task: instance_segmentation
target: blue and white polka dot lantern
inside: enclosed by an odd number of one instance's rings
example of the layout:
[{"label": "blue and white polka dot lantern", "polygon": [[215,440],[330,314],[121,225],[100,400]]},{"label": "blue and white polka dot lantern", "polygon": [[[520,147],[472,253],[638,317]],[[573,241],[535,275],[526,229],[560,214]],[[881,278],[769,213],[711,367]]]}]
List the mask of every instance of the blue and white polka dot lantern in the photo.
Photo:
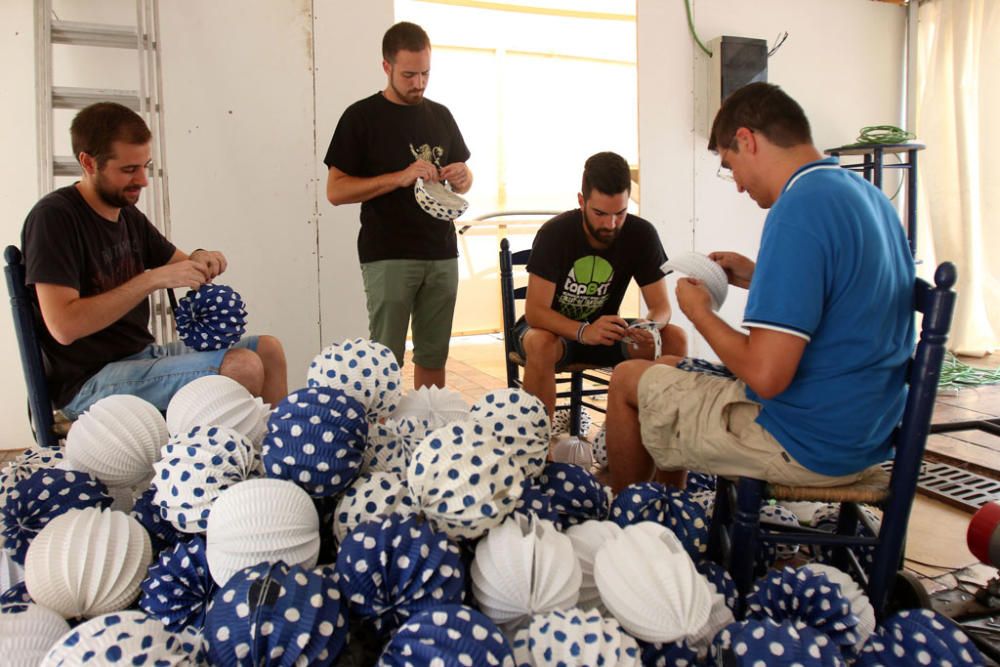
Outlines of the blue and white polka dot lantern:
[{"label": "blue and white polka dot lantern", "polygon": [[35,667],[39,665],[51,646],[71,629],[69,624],[57,613],[39,605],[27,604],[25,605],[0,605],[0,660],[8,667]]},{"label": "blue and white polka dot lantern", "polygon": [[343,541],[345,537],[354,527],[363,522],[382,518],[395,513],[402,517],[412,514],[415,510],[414,503],[404,479],[395,473],[373,472],[360,478],[346,491],[338,502],[334,516],[333,528],[334,534],[338,541]]},{"label": "blue and white polka dot lantern", "polygon": [[609,667],[642,667],[640,649],[635,639],[628,635],[614,619],[603,618],[599,612],[572,608],[564,611],[558,610],[534,616],[528,628],[518,631],[512,645],[516,661],[519,666],[540,667],[555,667],[559,665],[605,665]]},{"label": "blue and white polka dot lantern", "polygon": [[0,508],[5,504],[6,495],[12,490],[17,483],[30,477],[32,473],[42,469],[51,469],[64,460],[62,449],[28,448],[0,469]]},{"label": "blue and white polka dot lantern", "polygon": [[240,294],[227,285],[205,283],[197,290],[190,291],[178,301],[174,314],[176,322],[178,337],[190,348],[197,351],[205,351],[227,349],[239,341],[245,332],[247,315],[244,302]]},{"label": "blue and white polka dot lantern", "polygon": [[96,617],[78,626],[64,635],[50,650],[41,664],[45,667],[68,667],[87,664],[102,665],[197,665],[200,647],[193,642],[194,637],[190,635],[178,635],[167,630],[160,621],[139,611],[123,611]]},{"label": "blue and white polka dot lantern", "polygon": [[533,477],[540,473],[544,466],[551,432],[547,411],[543,403],[536,397],[520,389],[501,389],[489,392],[473,405],[470,411],[470,417],[491,431],[502,447],[507,448],[522,467],[527,477]]},{"label": "blue and white polka dot lantern", "polygon": [[623,530],[620,526],[610,521],[589,520],[569,527],[564,531],[572,542],[575,554],[580,565],[582,575],[579,598],[577,603],[580,608],[585,610],[596,609],[602,613],[607,612],[594,579],[594,560],[597,552],[606,542],[619,536]]},{"label": "blue and white polka dot lantern", "polygon": [[530,622],[532,615],[559,609],[569,609],[577,604],[583,575],[570,538],[557,530],[555,523],[515,514],[499,526],[493,529],[477,544],[470,572],[473,593],[481,611],[506,630],[513,631]]},{"label": "blue and white polka dot lantern", "polygon": [[[758,541],[758,553],[756,562],[769,568],[777,561],[789,560],[799,552],[799,545],[789,544],[778,544]],[[795,528],[801,526],[796,514],[782,505],[766,503],[760,509],[760,522],[764,525],[774,525]]]},{"label": "blue and white polka dot lantern", "polygon": [[286,480],[264,478],[244,481],[223,491],[213,506],[209,517],[206,537],[208,562],[213,579],[221,586],[236,572],[262,562],[282,562],[311,568],[316,565],[320,549],[319,518],[316,508],[310,497],[301,488]]},{"label": "blue and white polka dot lantern", "polygon": [[410,428],[415,425],[409,421],[403,422],[388,418],[383,421],[370,424],[368,430],[368,440],[364,455],[361,469],[362,473],[377,472],[395,473],[402,477],[405,477],[412,448],[407,443],[408,436],[401,429]]},{"label": "blue and white polka dot lantern", "polygon": [[6,502],[0,509],[3,520],[5,545],[14,561],[23,566],[30,543],[50,521],[72,509],[92,507],[107,508],[111,506],[112,500],[105,485],[87,473],[76,471],[66,471],[58,469],[42,469],[34,472],[28,477],[17,483],[7,495]]},{"label": "blue and white polka dot lantern", "polygon": [[824,633],[839,647],[850,650],[859,640],[855,629],[859,622],[858,617],[853,614],[849,601],[842,593],[839,585],[830,581],[825,573],[811,570],[805,567],[797,569],[786,567],[779,571],[773,571],[755,583],[754,589],[747,597],[748,616],[755,618],[770,618],[780,622],[785,620],[800,621]]},{"label": "blue and white polka dot lantern", "polygon": [[538,479],[539,485],[543,492],[550,496],[553,509],[560,514],[560,523],[563,528],[588,520],[603,520],[609,518],[611,499],[611,492],[609,488],[600,483],[594,475],[582,467],[567,463],[553,463],[547,464]]},{"label": "blue and white polka dot lantern", "polygon": [[862,645],[875,630],[876,624],[874,609],[864,591],[849,574],[832,566],[820,563],[809,563],[802,567],[811,571],[824,573],[832,583],[839,585],[843,596],[848,600],[852,612],[858,619],[858,623],[854,628],[857,638],[855,649],[860,650]]},{"label": "blue and white polka dot lantern", "polygon": [[899,612],[885,620],[882,626],[868,639],[854,664],[860,667],[908,667],[912,665],[950,665],[954,667],[972,667],[986,664],[984,657],[966,634],[951,620],[935,612],[925,609],[913,609]]},{"label": "blue and white polka dot lantern", "polygon": [[168,630],[179,631],[186,627],[192,627],[199,632],[204,625],[205,611],[217,586],[209,573],[206,544],[202,536],[195,536],[189,540],[178,544],[173,548],[160,554],[158,559],[149,569],[148,574],[141,584],[140,608],[163,623]]},{"label": "blue and white polka dot lantern", "polygon": [[[836,531],[839,518],[840,505],[833,503],[827,503],[815,510],[811,518],[810,525],[814,528],[832,533]],[[874,546],[855,546],[850,547],[866,570],[870,570],[874,560]],[[816,546],[814,549],[816,560],[823,563],[835,564],[834,549],[828,547]],[[868,507],[863,505],[859,505],[860,512],[865,515],[877,530],[881,525],[881,517]],[[856,534],[860,536],[871,536],[863,523],[859,521]]]},{"label": "blue and white polka dot lantern", "polygon": [[275,409],[268,421],[268,433],[265,437],[262,454],[265,471],[268,476],[292,481],[315,497],[332,496],[338,494],[348,487],[359,474],[368,438],[368,425],[364,407],[356,400],[342,391],[325,387],[309,387],[289,394]]},{"label": "blue and white polka dot lantern", "polygon": [[186,433],[173,436],[164,447],[162,458],[154,467],[156,472],[152,484],[156,490],[154,498],[162,517],[166,519],[178,530],[185,533],[201,533],[207,529],[209,513],[216,499],[222,491],[239,482],[260,475],[260,462],[250,440],[234,430],[219,426],[197,426]]},{"label": "blue and white polka dot lantern", "polygon": [[836,644],[821,632],[803,623],[786,620],[779,622],[768,618],[732,623],[718,633],[712,644],[711,654],[714,664],[738,667],[756,667],[762,665],[777,667],[797,665],[808,665],[818,667],[846,667],[846,663]]},{"label": "blue and white polka dot lantern", "polygon": [[[571,412],[570,408],[562,408],[554,411],[551,426],[551,432],[553,435],[564,434],[568,434],[570,430]],[[592,420],[588,410],[580,410],[580,416],[579,433],[584,436],[588,434],[592,425]],[[601,433],[604,430],[602,426]]]},{"label": "blue and white polka dot lantern", "polygon": [[622,527],[643,521],[651,521],[669,528],[681,541],[693,559],[701,559],[707,551],[708,537],[708,521],[702,507],[691,500],[686,491],[674,488],[655,482],[646,482],[630,485],[619,493],[612,504],[610,518]]},{"label": "blue and white polka dot lantern", "polygon": [[706,579],[715,592],[723,596],[726,605],[730,610],[735,610],[738,595],[734,581],[731,575],[721,566],[709,560],[696,561],[696,568]]},{"label": "blue and white polka dot lantern", "polygon": [[476,610],[463,605],[445,605],[422,611],[409,619],[390,639],[378,661],[379,667],[407,667],[414,666],[445,667],[455,665],[489,665],[499,667],[515,667],[515,662],[512,650],[507,640],[492,621]]},{"label": "blue and white polka dot lantern", "polygon": [[26,582],[22,581],[13,585],[0,595],[0,605],[11,605],[20,606],[26,604],[33,604],[34,602],[27,590]]},{"label": "blue and white polka dot lantern", "polygon": [[641,655],[641,664],[645,667],[692,667],[705,664],[700,651],[685,639],[680,641],[663,644],[659,643],[639,642]]},{"label": "blue and white polka dot lantern", "polygon": [[179,533],[170,522],[161,516],[159,507],[155,502],[156,488],[150,487],[139,496],[135,501],[131,511],[131,516],[135,519],[145,528],[151,539],[153,553],[158,554],[165,549],[172,547],[187,537],[186,533]]},{"label": "blue and white polka dot lantern", "polygon": [[400,400],[401,390],[401,371],[390,349],[380,343],[360,338],[328,346],[314,358],[309,367],[307,376],[308,386],[323,386],[341,390],[359,401],[366,411],[369,421],[374,422],[391,415]]},{"label": "blue and white polka dot lantern", "polygon": [[559,513],[553,508],[551,497],[543,491],[534,478],[525,478],[522,487],[522,492],[515,506],[515,512],[529,517],[534,516],[559,524]]},{"label": "blue and white polka dot lantern", "polygon": [[417,517],[393,514],[383,519],[361,523],[347,535],[338,553],[336,569],[340,576],[340,587],[353,615],[372,623],[378,632],[387,634],[418,612],[431,607],[461,602],[465,588],[465,571],[459,548],[443,533],[433,530],[431,526]]},{"label": "blue and white polka dot lantern", "polygon": [[469,421],[455,423],[434,431],[416,448],[407,473],[407,482],[418,507],[436,527],[456,539],[476,539],[501,522],[512,512],[521,493],[524,476],[522,469],[506,451],[497,445],[494,438],[478,422]]},{"label": "blue and white polka dot lantern", "polygon": [[403,394],[393,414],[394,419],[407,419],[426,423],[429,431],[437,429],[456,421],[464,421],[470,419],[470,408],[461,393],[451,389],[432,386],[418,388]]},{"label": "blue and white polka dot lantern", "polygon": [[592,453],[595,464],[601,467],[608,467],[608,457],[606,439],[606,425],[602,425],[594,439],[592,445]]},{"label": "blue and white polka dot lantern", "polygon": [[347,640],[347,627],[337,577],[332,568],[321,568],[315,571],[279,562],[273,564],[263,563],[239,572],[222,588],[215,592],[207,613],[204,635],[211,663],[219,667],[232,667],[248,665],[268,665],[274,667],[299,665],[322,666],[335,664]]}]

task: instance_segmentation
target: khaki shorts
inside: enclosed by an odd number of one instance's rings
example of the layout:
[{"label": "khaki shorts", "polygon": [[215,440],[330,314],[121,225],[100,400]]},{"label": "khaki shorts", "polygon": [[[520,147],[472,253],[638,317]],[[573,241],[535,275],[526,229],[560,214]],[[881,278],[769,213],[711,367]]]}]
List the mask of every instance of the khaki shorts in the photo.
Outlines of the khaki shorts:
[{"label": "khaki shorts", "polygon": [[797,463],[769,432],[755,422],[762,406],[747,398],[743,381],[682,370],[660,364],[652,366],[641,376],[638,388],[639,417],[643,444],[660,470],[684,469],[726,476],[746,476],[786,485],[805,486],[838,486],[852,483],[861,477],[863,473],[832,477],[813,472]]}]

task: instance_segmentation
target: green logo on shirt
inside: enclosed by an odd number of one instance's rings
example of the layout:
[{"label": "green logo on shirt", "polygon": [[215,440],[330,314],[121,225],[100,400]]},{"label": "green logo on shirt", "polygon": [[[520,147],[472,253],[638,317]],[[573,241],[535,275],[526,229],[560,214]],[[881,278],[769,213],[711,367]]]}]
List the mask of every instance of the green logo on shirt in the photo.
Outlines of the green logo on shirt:
[{"label": "green logo on shirt", "polygon": [[586,319],[602,308],[607,299],[614,274],[613,266],[604,259],[594,254],[577,259],[566,278],[558,299],[559,311],[566,316],[579,321]]}]

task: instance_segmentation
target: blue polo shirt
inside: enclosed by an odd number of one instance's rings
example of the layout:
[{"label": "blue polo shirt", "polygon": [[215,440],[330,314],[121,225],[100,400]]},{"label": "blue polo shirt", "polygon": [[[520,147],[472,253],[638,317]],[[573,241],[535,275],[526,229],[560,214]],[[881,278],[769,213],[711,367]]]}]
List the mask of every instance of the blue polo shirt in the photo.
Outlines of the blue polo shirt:
[{"label": "blue polo shirt", "polygon": [[808,342],[790,387],[773,399],[764,399],[748,388],[747,396],[763,405],[757,421],[770,432],[796,461],[817,473],[836,476],[854,473],[892,456],[887,439],[902,415],[906,394],[905,371],[914,346],[914,265],[899,218],[886,196],[856,173],[840,168],[834,157],[804,165],[789,180],[766,219],[743,322],[746,328],[767,328],[799,336]]}]

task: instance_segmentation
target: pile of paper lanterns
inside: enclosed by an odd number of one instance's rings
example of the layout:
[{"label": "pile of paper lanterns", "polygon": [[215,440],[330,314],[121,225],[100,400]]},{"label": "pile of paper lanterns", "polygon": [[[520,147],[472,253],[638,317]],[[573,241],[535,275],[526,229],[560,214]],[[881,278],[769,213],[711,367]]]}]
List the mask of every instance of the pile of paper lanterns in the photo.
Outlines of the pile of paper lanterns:
[{"label": "pile of paper lanterns", "polygon": [[[631,486],[615,497],[587,467],[550,460],[553,430],[541,401],[518,389],[497,389],[469,406],[457,392],[434,388],[403,392],[400,369],[388,348],[360,338],[325,347],[308,368],[307,385],[292,392],[272,409],[230,379],[208,375],[178,391],[164,415],[141,399],[115,395],[96,404],[74,426],[64,455],[35,451],[24,454],[0,472],[0,654],[11,664],[75,665],[87,658],[106,664],[334,664],[547,666],[551,665],[802,664],[978,664],[976,647],[949,621],[924,610],[902,613],[877,625],[870,602],[851,577],[824,563],[770,570],[746,597],[747,618],[735,621],[736,587],[723,568],[705,559],[714,479],[692,474],[686,490],[650,483]],[[795,508],[766,504],[761,520],[790,523],[800,520]],[[755,557],[766,564],[802,554],[773,550]],[[821,509],[816,520],[830,523],[831,510]]]}]

